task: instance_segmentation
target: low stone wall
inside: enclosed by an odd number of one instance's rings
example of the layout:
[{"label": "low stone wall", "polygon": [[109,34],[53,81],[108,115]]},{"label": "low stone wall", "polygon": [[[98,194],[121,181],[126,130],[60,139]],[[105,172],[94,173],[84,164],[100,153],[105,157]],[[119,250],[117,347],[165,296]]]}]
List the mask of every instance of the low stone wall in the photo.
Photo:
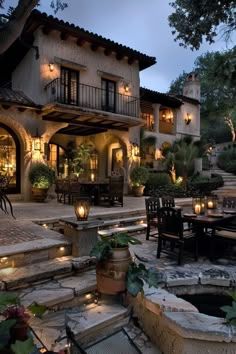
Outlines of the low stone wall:
[{"label": "low stone wall", "polygon": [[134,310],[134,315],[138,317],[139,321],[145,332],[150,338],[161,350],[165,354],[236,354],[236,327],[227,325],[224,319],[206,315],[198,312],[197,308],[188,302],[174,295],[173,292],[181,294],[181,286],[182,288],[182,293],[208,293],[214,291],[219,294],[235,287],[235,280],[221,268],[205,270],[191,276],[188,274],[186,278],[182,275],[179,279],[176,271],[176,277],[172,270],[172,276],[165,274],[165,276],[162,288],[149,288],[145,286],[143,294],[139,294],[136,298],[129,298]]}]

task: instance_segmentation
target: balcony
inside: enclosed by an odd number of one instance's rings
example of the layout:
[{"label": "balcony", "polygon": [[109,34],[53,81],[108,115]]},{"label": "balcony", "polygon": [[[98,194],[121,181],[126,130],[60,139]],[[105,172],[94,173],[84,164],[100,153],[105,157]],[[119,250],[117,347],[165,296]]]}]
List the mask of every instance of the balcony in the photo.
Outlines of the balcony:
[{"label": "balcony", "polygon": [[101,111],[107,112],[119,115],[132,117],[139,118],[139,99],[135,97],[127,95],[120,94],[115,92],[104,90],[100,88],[74,82],[69,85],[62,82],[60,78],[55,79],[47,85],[46,85],[45,89],[47,93],[48,102],[53,103],[53,102],[65,105],[76,107],[84,108],[92,110]]}]

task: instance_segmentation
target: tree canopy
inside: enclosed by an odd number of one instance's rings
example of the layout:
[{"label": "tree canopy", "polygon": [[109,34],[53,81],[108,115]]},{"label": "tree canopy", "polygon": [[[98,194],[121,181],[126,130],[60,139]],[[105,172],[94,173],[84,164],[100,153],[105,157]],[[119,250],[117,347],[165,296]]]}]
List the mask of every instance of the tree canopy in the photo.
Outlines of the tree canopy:
[{"label": "tree canopy", "polygon": [[[29,16],[31,12],[34,8],[40,4],[40,0],[18,0],[15,8],[11,7],[8,8],[7,16],[0,19],[0,55],[3,54],[20,35]],[[64,10],[68,5],[67,3],[62,0],[50,0],[50,5],[53,9],[55,13],[60,10]],[[0,0],[0,8],[4,8],[6,0]]]},{"label": "tree canopy", "polygon": [[189,47],[192,49],[199,49],[200,46],[204,39],[209,43],[213,43],[217,34],[223,34],[228,39],[236,28],[236,0],[176,0],[170,3],[174,10],[174,11],[169,17],[169,23],[173,30],[172,32],[175,36],[175,40],[180,42],[180,46]]},{"label": "tree canopy", "polygon": [[[224,140],[230,140],[230,131],[224,123],[224,118],[230,115],[235,123],[236,119],[236,109],[235,105],[236,99],[236,45],[233,49],[223,52],[209,52],[198,57],[195,62],[193,70],[199,74],[201,85],[201,119],[203,131],[202,133],[210,130],[211,134],[217,142]],[[171,83],[170,89],[170,93],[182,94],[183,84],[187,75],[184,71],[178,78]]]}]

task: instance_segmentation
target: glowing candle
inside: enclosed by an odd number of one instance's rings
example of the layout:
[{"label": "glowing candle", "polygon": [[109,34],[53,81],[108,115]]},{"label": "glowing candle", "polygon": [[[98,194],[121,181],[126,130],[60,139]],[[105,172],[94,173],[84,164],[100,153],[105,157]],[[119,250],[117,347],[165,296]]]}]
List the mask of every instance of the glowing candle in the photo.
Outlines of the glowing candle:
[{"label": "glowing candle", "polygon": [[82,218],[83,219],[85,215],[85,210],[83,206],[80,206],[78,211],[80,218]]},{"label": "glowing candle", "polygon": [[194,208],[195,213],[198,215],[201,213],[201,205],[200,204],[196,204]]},{"label": "glowing candle", "polygon": [[214,207],[213,202],[214,201],[208,201],[208,207],[209,209],[213,209],[213,205]]},{"label": "glowing candle", "polygon": [[91,181],[94,182],[95,180],[95,174],[93,173],[91,173]]}]

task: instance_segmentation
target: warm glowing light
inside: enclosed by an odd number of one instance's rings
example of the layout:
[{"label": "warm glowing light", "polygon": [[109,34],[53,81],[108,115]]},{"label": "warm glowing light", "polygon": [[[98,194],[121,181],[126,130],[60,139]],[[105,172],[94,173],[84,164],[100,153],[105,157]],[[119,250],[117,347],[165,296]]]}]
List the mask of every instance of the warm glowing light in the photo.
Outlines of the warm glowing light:
[{"label": "warm glowing light", "polygon": [[155,160],[160,160],[164,158],[160,149],[156,149],[155,152]]},{"label": "warm glowing light", "polygon": [[42,226],[47,229],[48,227],[48,225],[47,224],[43,224]]},{"label": "warm glowing light", "polygon": [[95,174],[93,173],[91,173],[91,181],[94,182],[95,180]]},{"label": "warm glowing light", "polygon": [[2,257],[1,259],[1,263],[6,263],[8,261],[8,257]]},{"label": "warm glowing light", "polygon": [[60,247],[59,249],[60,251],[64,251],[65,249],[65,247]]},{"label": "warm glowing light", "polygon": [[186,126],[187,125],[189,125],[192,119],[192,118],[190,113],[187,113],[185,119]]},{"label": "warm glowing light", "polygon": [[92,298],[92,294],[90,293],[85,295],[85,299],[88,300]]},{"label": "warm glowing light", "polygon": [[201,213],[201,205],[200,204],[196,204],[194,208],[195,213],[198,215]]},{"label": "warm glowing light", "polygon": [[88,200],[84,200],[80,199],[82,200],[77,200],[74,205],[75,212],[77,219],[78,220],[82,221],[86,221],[88,217],[90,209],[90,204]]},{"label": "warm glowing light", "polygon": [[54,70],[54,64],[53,63],[49,63],[49,69],[52,73]]},{"label": "warm glowing light", "polygon": [[130,85],[126,84],[124,86],[124,90],[127,94],[129,91],[129,86]]}]

